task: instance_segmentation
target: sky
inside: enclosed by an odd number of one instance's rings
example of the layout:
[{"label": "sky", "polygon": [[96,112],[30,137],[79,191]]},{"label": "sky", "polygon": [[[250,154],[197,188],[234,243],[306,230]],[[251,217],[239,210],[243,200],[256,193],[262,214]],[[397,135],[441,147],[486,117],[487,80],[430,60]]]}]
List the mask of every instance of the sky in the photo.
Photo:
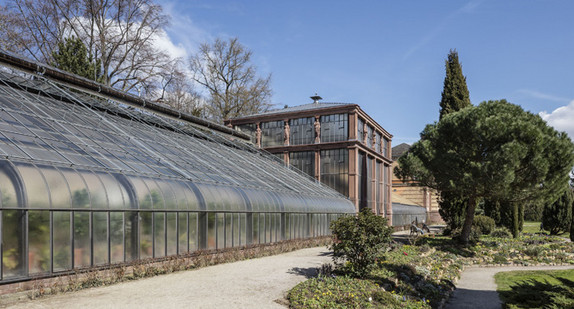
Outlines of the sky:
[{"label": "sky", "polygon": [[460,1],[448,0],[374,1],[250,0],[239,1],[223,0],[158,0],[172,21],[167,31],[166,44],[174,54],[185,58],[197,51],[199,44],[219,38],[236,38],[253,52],[253,63],[261,75],[272,74],[273,103],[279,108],[311,103],[310,96],[317,94],[326,102],[356,103],[393,136],[393,145],[416,142],[425,125],[438,120],[441,95],[445,73],[445,61],[450,50],[456,48],[474,106],[483,101],[505,99],[535,114],[539,114],[552,126],[574,138],[574,0],[506,0]]}]

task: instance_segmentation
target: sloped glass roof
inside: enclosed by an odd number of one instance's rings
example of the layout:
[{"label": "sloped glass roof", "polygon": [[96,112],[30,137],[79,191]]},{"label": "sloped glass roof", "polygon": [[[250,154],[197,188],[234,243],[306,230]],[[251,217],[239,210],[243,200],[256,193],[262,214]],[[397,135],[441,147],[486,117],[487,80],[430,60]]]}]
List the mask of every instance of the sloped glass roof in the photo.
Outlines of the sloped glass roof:
[{"label": "sloped glass roof", "polygon": [[[285,166],[274,157],[258,150],[242,139],[197,124],[166,116],[117,98],[106,96],[42,76],[10,67],[1,67],[0,72],[0,178],[12,180],[1,184],[2,207],[67,209],[72,208],[133,209],[177,209],[219,211],[273,211],[339,213],[353,213],[355,209],[351,202],[333,190]],[[10,202],[9,191],[16,195]]]}]

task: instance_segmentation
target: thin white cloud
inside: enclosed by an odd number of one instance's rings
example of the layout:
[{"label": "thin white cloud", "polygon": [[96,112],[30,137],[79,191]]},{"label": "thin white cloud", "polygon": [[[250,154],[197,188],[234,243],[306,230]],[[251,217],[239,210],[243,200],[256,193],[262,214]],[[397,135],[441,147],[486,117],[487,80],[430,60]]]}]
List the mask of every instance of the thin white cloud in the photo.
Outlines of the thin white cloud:
[{"label": "thin white cloud", "polygon": [[571,139],[574,138],[574,100],[567,105],[560,107],[549,113],[545,111],[540,112],[539,114],[546,122],[557,130],[566,132]]},{"label": "thin white cloud", "polygon": [[522,89],[518,90],[518,93],[524,94],[534,98],[545,100],[549,101],[566,103],[569,102],[569,98],[560,97],[540,92],[532,90],[525,89]]},{"label": "thin white cloud", "polygon": [[405,60],[440,34],[447,25],[451,19],[461,14],[473,12],[484,0],[472,0],[467,3],[463,6],[457,10],[453,12],[439,22],[437,26],[435,27],[419,41],[405,53],[402,60]]}]

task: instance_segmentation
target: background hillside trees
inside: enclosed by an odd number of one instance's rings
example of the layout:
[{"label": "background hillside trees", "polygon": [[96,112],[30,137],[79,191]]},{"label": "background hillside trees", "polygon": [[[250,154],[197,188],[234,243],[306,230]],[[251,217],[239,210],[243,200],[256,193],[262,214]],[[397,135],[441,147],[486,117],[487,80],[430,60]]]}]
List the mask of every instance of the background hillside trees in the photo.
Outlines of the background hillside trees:
[{"label": "background hillside trees", "polygon": [[471,107],[446,115],[438,123],[427,125],[421,135],[421,140],[412,146],[409,156],[399,159],[400,169],[396,174],[411,177],[442,192],[447,192],[468,198],[460,241],[468,243],[475,210],[480,199],[501,200],[512,202],[557,198],[563,191],[570,170],[574,162],[574,145],[565,133],[559,133],[549,126],[538,116],[524,111],[520,107],[502,100],[485,102],[476,107]]}]

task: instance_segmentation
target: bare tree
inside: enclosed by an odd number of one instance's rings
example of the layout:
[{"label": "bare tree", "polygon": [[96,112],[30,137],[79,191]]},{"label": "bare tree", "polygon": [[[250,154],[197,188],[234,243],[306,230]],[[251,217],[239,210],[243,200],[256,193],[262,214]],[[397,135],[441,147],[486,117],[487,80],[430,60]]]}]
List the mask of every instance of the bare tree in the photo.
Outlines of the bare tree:
[{"label": "bare tree", "polygon": [[226,119],[260,112],[268,110],[271,106],[270,100],[272,93],[270,86],[271,74],[262,79],[256,75],[256,69],[250,62],[252,52],[239,43],[236,37],[226,42],[217,38],[213,44],[206,43],[201,45],[198,53],[190,57],[190,68],[193,80],[205,88],[209,95],[207,99],[207,111],[209,117],[219,121]]},{"label": "bare tree", "polygon": [[193,85],[186,74],[180,69],[179,62],[174,65],[172,70],[166,71],[162,75],[161,89],[157,91],[158,93],[154,96],[159,98],[158,101],[168,105],[175,109],[185,113],[191,114],[198,117],[204,117],[204,112],[203,101],[200,94],[195,90]]},{"label": "bare tree", "polygon": [[8,8],[11,12],[11,25],[18,34],[18,40],[26,54],[42,62],[51,62],[51,56],[58,43],[73,35],[83,40],[91,57],[101,60],[103,79],[104,83],[123,90],[150,93],[157,84],[161,72],[170,66],[174,61],[167,53],[155,47],[154,40],[165,34],[163,29],[168,23],[160,5],[156,4],[151,0],[88,0],[84,1],[70,0],[9,0]]}]

